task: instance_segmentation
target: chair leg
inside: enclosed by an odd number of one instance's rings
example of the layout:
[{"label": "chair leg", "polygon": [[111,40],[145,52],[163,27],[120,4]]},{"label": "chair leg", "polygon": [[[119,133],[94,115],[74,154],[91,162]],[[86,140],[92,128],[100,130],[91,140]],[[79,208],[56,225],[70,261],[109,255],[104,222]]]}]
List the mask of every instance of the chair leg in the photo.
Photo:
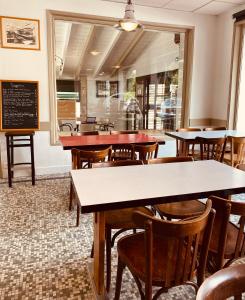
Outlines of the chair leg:
[{"label": "chair leg", "polygon": [[73,189],[72,180],[70,183],[70,195],[69,210],[73,209],[72,208],[72,204],[73,196]]},{"label": "chair leg", "polygon": [[80,221],[80,207],[78,203],[77,206],[77,216],[76,225],[78,228]]},{"label": "chair leg", "polygon": [[111,229],[110,227],[106,227],[106,290],[108,293],[110,289],[111,275],[111,246],[112,248],[111,241]]},{"label": "chair leg", "polygon": [[120,256],[118,259],[117,274],[116,281],[115,296],[114,300],[119,300],[120,298],[121,285],[122,281],[122,277],[123,271],[125,267],[125,264],[120,260]]},{"label": "chair leg", "polygon": [[91,250],[90,257],[91,258],[95,257],[94,256],[94,240],[93,242]]}]

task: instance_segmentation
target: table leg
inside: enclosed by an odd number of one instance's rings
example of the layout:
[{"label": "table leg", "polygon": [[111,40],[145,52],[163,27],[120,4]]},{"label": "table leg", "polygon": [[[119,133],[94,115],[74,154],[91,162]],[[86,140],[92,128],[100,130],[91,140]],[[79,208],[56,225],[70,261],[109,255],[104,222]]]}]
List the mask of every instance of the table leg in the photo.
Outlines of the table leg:
[{"label": "table leg", "polygon": [[93,276],[97,294],[101,296],[105,295],[104,280],[104,263],[105,241],[105,213],[103,212],[96,212],[98,213],[94,213],[94,265]]}]

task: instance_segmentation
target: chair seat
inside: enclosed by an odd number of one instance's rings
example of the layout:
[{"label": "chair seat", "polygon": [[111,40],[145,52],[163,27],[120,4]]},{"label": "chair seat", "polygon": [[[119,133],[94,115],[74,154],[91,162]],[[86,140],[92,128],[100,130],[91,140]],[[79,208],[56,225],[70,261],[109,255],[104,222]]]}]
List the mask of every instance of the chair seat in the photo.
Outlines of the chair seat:
[{"label": "chair seat", "polygon": [[[122,261],[126,264],[133,274],[143,281],[145,281],[145,247],[144,232],[140,232],[135,234],[129,235],[120,239],[118,242],[118,253]],[[153,274],[152,281],[154,285],[166,287],[164,280],[167,269],[167,262],[171,262],[170,265],[176,266],[177,253],[173,253],[172,257],[168,257],[167,254],[168,241],[160,236],[156,236],[153,242],[153,268],[152,266]],[[176,270],[173,269],[171,273],[172,274],[168,274],[169,278],[169,286],[171,286],[171,282],[176,281]],[[183,259],[178,259],[178,269],[183,272],[183,264],[185,257],[185,251],[183,251]],[[163,259],[165,254],[166,254],[166,259]],[[195,270],[192,275],[194,277]],[[186,269],[189,266],[185,266]]]},{"label": "chair seat", "polygon": [[205,205],[201,202],[198,200],[188,200],[186,201],[178,202],[162,204],[156,205],[154,206],[159,213],[159,214],[168,218],[179,219],[187,218],[201,214],[205,209]]},{"label": "chair seat", "polygon": [[150,216],[153,216],[153,212],[149,209],[145,207],[136,207],[132,208],[129,208],[118,210],[105,211],[105,221],[107,226],[109,226],[114,229],[121,229],[119,228],[128,229],[132,229],[137,228],[135,224],[132,219],[133,214],[135,211],[139,211]]}]

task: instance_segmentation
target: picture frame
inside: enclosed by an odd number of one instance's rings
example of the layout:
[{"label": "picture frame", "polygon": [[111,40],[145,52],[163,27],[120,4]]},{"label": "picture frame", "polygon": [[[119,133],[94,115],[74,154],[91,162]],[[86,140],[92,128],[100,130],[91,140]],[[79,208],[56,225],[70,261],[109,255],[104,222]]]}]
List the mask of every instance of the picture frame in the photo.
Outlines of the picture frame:
[{"label": "picture frame", "polygon": [[40,50],[40,21],[36,19],[21,18],[13,17],[7,17],[3,16],[0,18],[1,38],[1,47],[4,48],[18,49],[31,50]]},{"label": "picture frame", "polygon": [[110,92],[109,88],[109,84],[108,86],[107,81],[96,81],[96,97],[105,97],[109,96],[109,92]]},{"label": "picture frame", "polygon": [[113,96],[113,98],[118,98],[119,88],[119,81],[110,81],[110,96]]}]

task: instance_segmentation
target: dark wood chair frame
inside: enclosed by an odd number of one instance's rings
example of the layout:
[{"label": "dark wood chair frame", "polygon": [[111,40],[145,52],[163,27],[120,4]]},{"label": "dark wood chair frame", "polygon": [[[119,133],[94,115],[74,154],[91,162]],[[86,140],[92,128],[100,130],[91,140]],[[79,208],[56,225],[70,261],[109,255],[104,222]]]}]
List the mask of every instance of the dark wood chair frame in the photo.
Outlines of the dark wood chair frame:
[{"label": "dark wood chair frame", "polygon": [[[115,300],[120,299],[120,294],[123,270],[127,265],[135,280],[141,296],[141,299],[157,299],[163,292],[167,292],[169,288],[186,283],[191,285],[196,289],[203,283],[209,243],[210,239],[215,212],[211,208],[211,201],[208,200],[204,213],[198,217],[191,220],[172,222],[147,216],[141,213],[134,213],[134,219],[135,223],[144,228],[144,234],[140,233],[122,238],[118,241],[118,262],[115,297]],[[156,246],[165,241],[166,245],[166,253],[161,253],[162,257],[157,259],[162,259],[166,261],[165,271],[162,272],[162,277],[157,279],[153,278],[153,263],[156,267],[156,256],[154,256]],[[139,260],[143,265],[140,272],[127,255],[130,250],[127,246],[127,241],[133,242],[136,237],[136,243],[135,248],[139,249],[137,236],[144,240],[145,249],[143,254],[135,253],[134,260]],[[201,245],[199,260],[197,257],[199,245],[199,239],[202,232],[204,232],[205,242]],[[160,288],[152,298],[152,286],[159,286]],[[143,292],[141,281],[145,282],[145,292]],[[197,272],[197,284],[192,281]]]},{"label": "dark wood chair frame", "polygon": [[[112,148],[113,149],[112,156],[112,160],[127,160],[132,158],[133,145],[113,145]],[[130,130],[124,130],[122,131],[110,131],[111,136],[112,135],[123,134],[137,134],[140,132],[136,130],[128,131]]]},{"label": "dark wood chair frame", "polygon": [[[195,149],[196,143],[190,142],[189,143],[185,142],[187,144],[186,149],[188,149],[188,153],[184,153],[185,157],[186,155],[194,157],[195,155]],[[185,146],[183,141],[178,141],[180,140],[176,139],[176,157],[180,156],[180,153],[183,153],[183,150]],[[188,128],[180,128],[176,129],[176,132],[192,132],[201,131],[201,129],[199,128],[194,128],[190,127]]]},{"label": "dark wood chair frame", "polygon": [[[153,211],[158,212],[158,213],[162,219],[167,218],[168,220],[175,219],[180,219],[197,216],[198,215],[203,212],[205,206],[198,200],[186,200],[188,201],[174,203],[162,204],[153,206]],[[175,163],[176,162],[190,162],[195,160],[190,156],[179,156],[177,157],[165,157],[161,158],[151,159],[146,162],[148,164]],[[186,208],[187,204],[190,208],[187,213],[187,211],[183,209],[183,204]]]},{"label": "dark wood chair frame", "polygon": [[133,145],[133,147],[131,159],[135,159],[136,156],[137,158],[137,152],[138,154],[138,159],[142,160],[144,162],[148,160],[153,158],[157,158],[159,146],[158,143],[155,143],[151,144],[146,144],[148,145],[139,144],[141,145],[137,144]]},{"label": "dark wood chair frame", "polygon": [[221,270],[215,273],[205,280],[198,291],[197,295],[196,300],[221,300],[226,299],[233,296],[235,300],[242,300],[242,295],[245,291],[245,264],[239,264]]},{"label": "dark wood chair frame", "polygon": [[[135,234],[136,232],[137,227],[138,228],[136,224],[133,226],[128,226],[127,223],[124,227],[120,222],[120,217],[118,220],[118,225],[114,226],[109,224],[106,221],[111,211],[107,211],[106,213],[105,220],[105,228],[106,250],[106,268],[107,272],[106,281],[106,289],[108,293],[110,289],[111,277],[111,249],[114,245],[116,238],[122,233],[131,229],[132,229]],[[119,167],[137,165],[143,165],[143,162],[140,160],[120,160],[116,161],[104,162],[98,163],[94,163],[92,164],[92,168],[113,167]],[[127,209],[125,210],[118,210],[118,215],[127,213]],[[113,229],[118,229],[114,235],[111,234]],[[91,257],[93,257],[93,248],[92,246]],[[149,214],[153,215],[153,214],[149,209]],[[124,228],[119,228],[121,224]],[[136,207],[135,210],[137,209]],[[148,208],[143,208],[146,209]]]},{"label": "dark wood chair frame", "polygon": [[[89,150],[91,151],[83,150],[75,149],[75,148],[71,150],[72,158],[72,169],[91,168],[93,163],[105,161],[106,157],[108,161],[111,161],[112,146],[99,150]],[[70,187],[70,195],[69,210],[71,210],[74,197],[74,191],[73,186],[71,180]],[[77,205],[77,215],[76,226],[79,226],[80,216],[80,206],[78,202]]]},{"label": "dark wood chair frame", "polygon": [[[214,223],[214,227],[212,235],[212,240],[217,239],[216,247],[212,247],[212,243],[211,241],[209,252],[209,264],[208,264],[210,272],[215,272],[231,264],[236,259],[245,255],[245,231],[244,233],[245,225],[245,203],[243,202],[232,201],[224,199],[214,196],[210,197],[213,203],[213,207],[216,211],[216,215]],[[239,225],[236,225],[230,222],[229,221],[230,215],[240,216]],[[228,243],[227,238],[234,240],[234,249],[232,249],[227,252],[227,247]],[[232,232],[236,231],[236,236],[232,236]],[[221,207],[223,201],[226,206]],[[228,208],[230,205],[230,209]]]},{"label": "dark wood chair frame", "polygon": [[228,129],[224,126],[216,126],[214,127],[209,127],[203,128],[203,131],[217,131],[222,130],[220,131],[225,130],[226,130]]},{"label": "dark wood chair frame", "polygon": [[222,138],[210,138],[198,137],[194,140],[196,140],[196,143],[200,144],[201,156],[201,160],[207,160],[212,159],[216,160],[220,162],[223,162],[224,158],[224,154],[225,152],[227,139],[226,137]]}]

